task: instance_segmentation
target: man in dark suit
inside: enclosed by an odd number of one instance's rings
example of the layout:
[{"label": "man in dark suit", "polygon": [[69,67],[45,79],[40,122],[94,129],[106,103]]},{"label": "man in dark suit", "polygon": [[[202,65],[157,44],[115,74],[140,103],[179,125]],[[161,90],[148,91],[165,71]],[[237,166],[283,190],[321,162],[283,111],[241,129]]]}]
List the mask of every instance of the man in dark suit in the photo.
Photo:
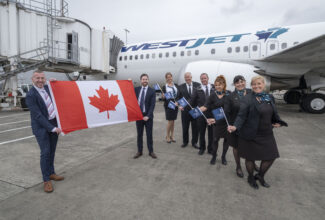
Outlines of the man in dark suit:
[{"label": "man in dark suit", "polygon": [[[190,110],[191,110],[190,106],[187,106],[183,109],[180,105],[181,113],[182,125],[183,143],[180,147],[185,147],[188,145],[189,139],[189,127],[191,123],[192,137],[192,138],[191,142],[193,147],[198,149],[197,143],[198,141],[198,134],[197,121],[190,116],[189,111]],[[184,97],[190,104],[191,100],[191,96],[194,90],[200,86],[200,83],[192,81],[192,75],[189,71],[184,74],[185,83],[181,84],[179,87],[179,95],[178,99]]]},{"label": "man in dark suit", "polygon": [[31,116],[31,120],[32,130],[35,136],[40,148],[40,163],[44,184],[44,191],[49,193],[53,191],[51,180],[58,181],[63,180],[64,177],[56,175],[54,168],[54,160],[57,142],[61,129],[57,127],[57,122],[56,120],[54,107],[51,99],[49,90],[47,85],[45,85],[46,81],[45,74],[41,71],[35,71],[32,77],[33,86],[26,96],[26,103],[30,111]]},{"label": "man in dark suit", "polygon": [[137,97],[139,105],[143,115],[143,120],[137,121],[136,120],[137,134],[137,143],[138,151],[134,157],[134,159],[139,158],[143,153],[143,134],[144,126],[146,129],[147,141],[148,151],[149,149],[149,154],[152,158],[156,159],[157,157],[153,151],[153,139],[152,135],[153,125],[153,119],[154,115],[153,114],[155,106],[156,98],[155,90],[151,88],[148,86],[149,78],[147,74],[142,74],[140,77],[141,86],[135,88],[136,97]]},{"label": "man in dark suit", "polygon": [[[211,84],[209,84],[209,78],[207,73],[202,73],[200,76],[201,86],[195,89],[194,89],[193,93],[191,97],[191,103],[192,107],[196,107],[196,106],[200,107],[204,105],[206,101],[209,97],[212,92],[214,92],[214,86]],[[205,138],[206,128],[208,127],[208,153],[212,153],[213,134],[213,130],[212,127],[207,125],[207,121],[206,121],[205,117],[201,116],[197,120],[199,131],[199,143],[200,149],[198,153],[199,155],[203,155],[206,149],[206,143]],[[211,113],[207,111],[203,113],[206,117],[207,118],[212,118]]]}]

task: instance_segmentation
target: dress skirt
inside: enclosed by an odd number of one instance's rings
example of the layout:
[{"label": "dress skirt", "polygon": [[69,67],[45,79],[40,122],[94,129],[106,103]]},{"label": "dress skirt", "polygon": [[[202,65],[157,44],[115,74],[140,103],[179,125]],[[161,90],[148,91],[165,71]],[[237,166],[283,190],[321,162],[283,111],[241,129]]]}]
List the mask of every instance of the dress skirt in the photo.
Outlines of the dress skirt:
[{"label": "dress skirt", "polygon": [[178,109],[177,106],[175,110],[174,110],[167,107],[165,107],[165,112],[166,120],[176,120],[177,118],[178,113]]},{"label": "dress skirt", "polygon": [[236,133],[236,132],[229,133],[228,131],[227,135],[227,139],[228,145],[234,148],[238,148],[238,138],[239,138],[237,134]]}]

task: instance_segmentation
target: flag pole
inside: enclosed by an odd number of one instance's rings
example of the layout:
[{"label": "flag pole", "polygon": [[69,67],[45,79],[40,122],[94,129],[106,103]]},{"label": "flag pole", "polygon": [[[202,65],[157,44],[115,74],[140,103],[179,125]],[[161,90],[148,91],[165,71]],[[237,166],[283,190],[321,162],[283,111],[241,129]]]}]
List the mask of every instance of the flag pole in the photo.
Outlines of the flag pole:
[{"label": "flag pole", "polygon": [[186,99],[187,98],[183,97],[186,102],[190,107],[192,110],[193,108]]},{"label": "flag pole", "polygon": [[200,109],[198,106],[198,108],[199,110],[206,120],[208,119],[206,117]]},{"label": "flag pole", "polygon": [[227,124],[228,127],[229,125],[229,124],[226,116],[224,112],[223,107],[221,107],[221,109]]}]

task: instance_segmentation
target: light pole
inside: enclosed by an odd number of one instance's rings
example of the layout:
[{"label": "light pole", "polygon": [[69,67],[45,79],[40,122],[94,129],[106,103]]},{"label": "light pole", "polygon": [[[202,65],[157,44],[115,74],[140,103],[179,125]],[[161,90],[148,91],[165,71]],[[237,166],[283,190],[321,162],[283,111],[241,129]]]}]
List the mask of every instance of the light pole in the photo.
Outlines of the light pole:
[{"label": "light pole", "polygon": [[126,46],[127,44],[127,35],[130,31],[129,30],[125,28],[124,30],[126,35]]}]

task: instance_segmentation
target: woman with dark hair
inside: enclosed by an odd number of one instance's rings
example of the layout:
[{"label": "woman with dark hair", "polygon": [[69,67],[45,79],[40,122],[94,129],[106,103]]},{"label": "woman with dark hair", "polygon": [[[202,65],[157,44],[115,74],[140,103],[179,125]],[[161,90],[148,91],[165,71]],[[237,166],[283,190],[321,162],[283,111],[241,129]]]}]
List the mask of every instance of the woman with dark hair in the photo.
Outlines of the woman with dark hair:
[{"label": "woman with dark hair", "polygon": [[[178,95],[178,85],[173,82],[173,78],[172,74],[169,72],[165,74],[166,83],[162,88],[163,93],[162,96],[163,101],[164,99],[164,104],[166,120],[168,121],[167,126],[166,137],[166,141],[167,143],[176,142],[174,138],[174,122],[177,118],[178,111],[178,107],[176,106],[175,110],[168,107],[169,102],[171,101],[177,104],[175,100]],[[168,99],[164,96],[164,93],[168,93],[172,94],[172,98]]]},{"label": "woman with dark hair", "polygon": [[[216,120],[213,118],[209,118],[208,120],[208,124],[213,124],[213,135],[212,154],[212,158],[210,162],[210,164],[214,165],[216,163],[216,159],[218,147],[218,143],[221,138],[224,138],[223,145],[223,150],[221,158],[222,159],[222,163],[223,165],[227,165],[226,154],[228,150],[228,145],[226,137],[227,133],[227,124],[225,119]],[[214,83],[215,87],[215,91],[211,94],[204,105],[204,106],[200,107],[200,108],[202,112],[207,111],[213,112],[211,111],[213,110],[222,107],[224,107],[224,103],[226,99],[226,95],[227,97],[229,95],[229,91],[226,90],[226,81],[224,76],[220,74],[216,79]]]},{"label": "woman with dark hair", "polygon": [[[275,105],[274,97],[271,95],[264,92],[265,86],[265,79],[261,76],[257,76],[252,78],[251,84],[253,92],[245,96],[240,104],[240,108],[233,126],[228,127],[228,132],[233,132],[237,130],[239,135],[238,142],[238,149],[239,155],[245,159],[246,168],[248,172],[248,182],[251,187],[258,189],[256,181],[257,179],[263,187],[270,187],[270,185],[264,181],[264,177],[269,168],[271,167],[275,159],[279,157],[279,153],[273,132],[273,128],[277,128],[281,126],[287,126],[287,123],[281,120],[277,112]],[[254,160],[261,160],[260,168],[258,174],[253,175],[254,169]]]}]

